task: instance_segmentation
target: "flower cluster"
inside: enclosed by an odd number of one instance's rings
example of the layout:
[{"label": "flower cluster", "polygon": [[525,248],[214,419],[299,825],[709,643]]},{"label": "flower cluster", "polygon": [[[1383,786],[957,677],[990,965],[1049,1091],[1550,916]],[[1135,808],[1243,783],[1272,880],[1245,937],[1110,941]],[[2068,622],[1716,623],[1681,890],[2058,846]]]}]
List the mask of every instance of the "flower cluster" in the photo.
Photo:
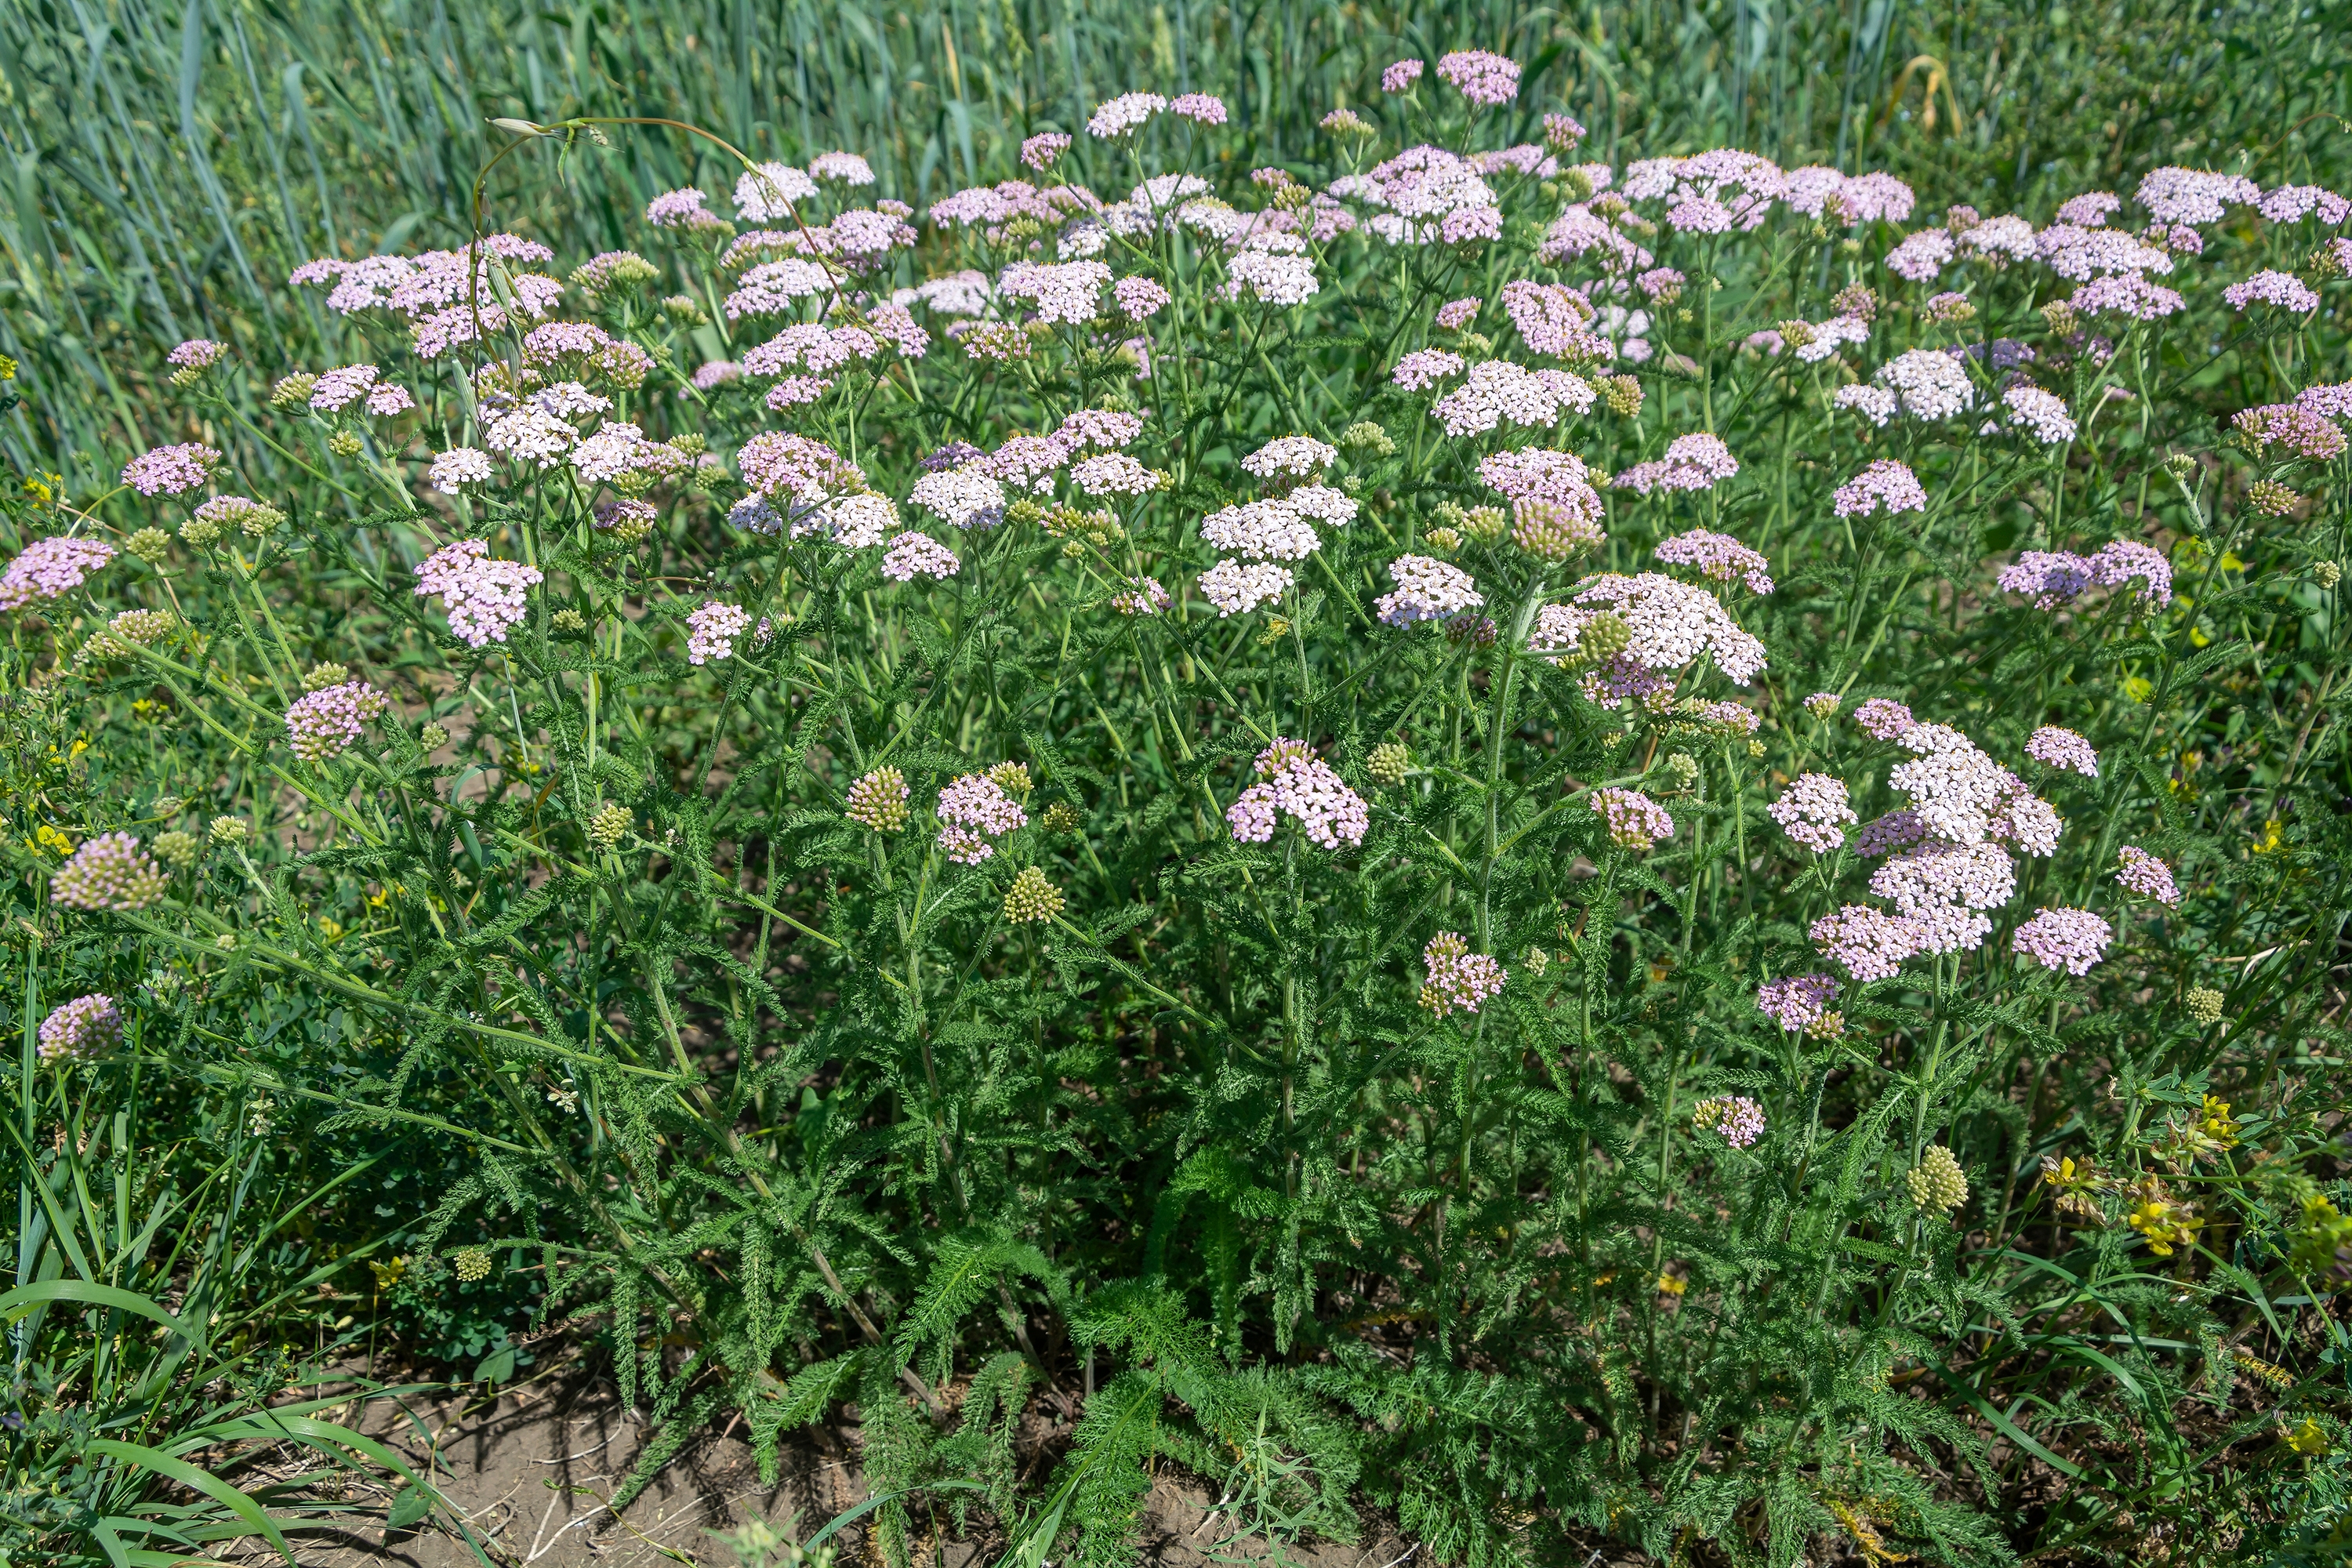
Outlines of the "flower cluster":
[{"label": "flower cluster", "polygon": [[523,590],[544,581],[541,571],[522,563],[489,558],[485,541],[466,538],[440,550],[413,570],[420,584],[415,595],[440,598],[454,634],[478,651],[492,641],[505,643],[509,630],[522,621],[528,610]]},{"label": "flower cluster", "polygon": [[2171,868],[2161,859],[2137,846],[2126,845],[2119,851],[2119,866],[2115,880],[2125,889],[2169,907],[2178,907],[2181,897]]},{"label": "flower cluster", "polygon": [[2043,908],[2017,929],[2012,939],[2012,952],[2031,958],[2051,971],[2063,969],[2072,975],[2081,976],[2100,959],[2113,936],[2112,929],[2105,920],[2082,909]]},{"label": "flower cluster", "polygon": [[68,1061],[96,1057],[121,1043],[125,1024],[115,999],[102,994],[81,995],[52,1010],[42,1022],[37,1032],[38,1055],[51,1061]]},{"label": "flower cluster", "polygon": [[1844,783],[1832,776],[1813,772],[1799,776],[1767,811],[1791,840],[1818,853],[1828,853],[1844,846],[1843,826],[1854,824],[1858,819],[1851,808]]},{"label": "flower cluster", "polygon": [[1769,595],[1774,588],[1767,557],[1729,536],[1699,529],[1661,542],[1653,551],[1654,559],[1665,563],[1694,566],[1706,579],[1721,583],[1741,581],[1751,593]]},{"label": "flower cluster", "polygon": [[169,884],[165,873],[140,847],[134,836],[121,831],[97,835],[81,845],[50,879],[51,899],[60,905],[88,911],[140,910],[160,900]]},{"label": "flower cluster", "polygon": [[1735,1149],[1751,1148],[1763,1136],[1767,1121],[1759,1105],[1746,1096],[1719,1096],[1702,1100],[1693,1110],[1693,1125],[1699,1130],[1715,1131]]},{"label": "flower cluster", "polygon": [[1376,600],[1375,610],[1383,624],[1407,627],[1425,621],[1443,619],[1485,604],[1472,578],[1456,567],[1427,556],[1406,554],[1392,560],[1388,570],[1396,590]]},{"label": "flower cluster", "polygon": [[1685,434],[1672,440],[1661,458],[1632,466],[1616,475],[1615,487],[1647,496],[1653,492],[1710,490],[1717,482],[1737,476],[1740,465],[1719,437],[1706,432]]},{"label": "flower cluster", "polygon": [[1420,993],[1420,1005],[1442,1019],[1456,1010],[1476,1015],[1483,1002],[1500,992],[1507,977],[1507,971],[1491,956],[1472,952],[1461,933],[1443,931],[1430,940],[1424,949],[1425,982]]},{"label": "flower cluster", "polygon": [[1834,977],[1821,973],[1769,981],[1759,987],[1756,999],[1759,1009],[1780,1025],[1786,1033],[1809,1031],[1830,1015],[1826,1004],[1839,994],[1840,986]]},{"label": "flower cluster", "polygon": [[1670,813],[1640,791],[1612,786],[1595,790],[1590,797],[1591,808],[1603,818],[1611,842],[1622,848],[1645,850],[1674,837],[1675,825]]},{"label": "flower cluster", "polygon": [[875,832],[895,833],[903,829],[908,819],[909,787],[902,773],[897,767],[884,766],[863,774],[848,790],[845,816]]},{"label": "flower cluster", "polygon": [[940,793],[934,812],[940,824],[937,844],[951,862],[974,866],[992,857],[996,850],[991,840],[1028,826],[1027,812],[1008,795],[992,770],[988,773],[961,775]]},{"label": "flower cluster", "polygon": [[365,723],[389,710],[391,698],[365,681],[352,680],[320,688],[294,701],[285,716],[290,748],[300,760],[317,764],[340,755],[360,738]]},{"label": "flower cluster", "polygon": [[687,616],[689,631],[687,657],[690,664],[700,665],[712,660],[723,660],[731,657],[734,640],[750,626],[750,614],[738,605],[708,600]]},{"label": "flower cluster", "polygon": [[2071,770],[2089,778],[2099,777],[2096,754],[2087,741],[2077,732],[2059,726],[2043,726],[2034,731],[2026,742],[2025,751],[2028,756],[2048,767]]},{"label": "flower cluster", "polygon": [[70,537],[53,537],[34,542],[12,560],[0,577],[0,612],[19,610],[34,603],[56,599],[83,584],[89,574],[105,566],[117,553],[112,546],[101,541]]},{"label": "flower cluster", "polygon": [[1833,498],[1833,514],[1842,517],[1869,517],[1883,508],[1889,516],[1905,510],[1925,512],[1927,502],[1926,491],[1912,470],[1901,461],[1879,458],[1867,465],[1862,472],[1837,489]]},{"label": "flower cluster", "polygon": [[1292,816],[1310,838],[1327,849],[1337,849],[1342,842],[1360,847],[1370,826],[1369,805],[1326,763],[1313,756],[1304,742],[1277,737],[1256,759],[1255,770],[1259,782],[1250,785],[1225,813],[1232,835],[1236,841],[1263,843],[1271,839],[1280,814]]}]

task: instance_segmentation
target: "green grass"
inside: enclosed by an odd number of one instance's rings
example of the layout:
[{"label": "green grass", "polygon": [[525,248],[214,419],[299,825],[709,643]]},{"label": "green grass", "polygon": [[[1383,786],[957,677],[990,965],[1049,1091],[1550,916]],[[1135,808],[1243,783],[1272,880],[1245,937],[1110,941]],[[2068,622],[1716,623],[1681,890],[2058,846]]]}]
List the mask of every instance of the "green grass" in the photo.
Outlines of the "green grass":
[{"label": "green grass", "polygon": [[[2347,30],[2336,5],[1855,1],[1840,6],[1751,0],[1700,5],[1399,6],[1162,4],[1102,6],[980,0],[907,6],[729,0],[638,5],[388,0],[363,5],[9,0],[0,10],[0,348],[21,361],[26,403],[0,429],[0,446],[19,467],[59,470],[76,496],[104,488],[125,450],[181,436],[147,388],[146,369],[183,336],[223,337],[269,368],[334,355],[334,329],[277,288],[309,256],[450,243],[462,237],[475,171],[505,141],[488,117],[658,113],[698,122],[760,154],[797,158],[837,145],[866,153],[888,193],[920,205],[970,182],[1010,176],[1016,140],[1039,129],[1076,130],[1099,99],[1143,86],[1215,90],[1230,101],[1247,159],[1308,165],[1320,144],[1310,129],[1330,107],[1378,100],[1377,72],[1390,59],[1468,45],[1504,48],[1529,65],[1518,113],[1566,107],[1592,128],[1592,153],[1613,161],[1737,142],[1782,162],[1889,167],[1937,203],[1965,198],[1990,211],[2128,181],[2158,163],[2245,165],[2263,179],[2329,178],[2347,167]],[[634,130],[608,152],[508,160],[490,194],[499,219],[572,252],[621,243],[625,219],[650,193],[696,178],[732,183],[676,132]]]}]

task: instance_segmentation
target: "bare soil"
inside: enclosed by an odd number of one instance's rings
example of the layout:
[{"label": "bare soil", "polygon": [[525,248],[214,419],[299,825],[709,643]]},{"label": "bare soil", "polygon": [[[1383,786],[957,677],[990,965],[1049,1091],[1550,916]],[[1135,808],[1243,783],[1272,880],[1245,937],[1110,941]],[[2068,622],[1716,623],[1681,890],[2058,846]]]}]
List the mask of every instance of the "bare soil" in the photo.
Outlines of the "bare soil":
[{"label": "bare soil", "polygon": [[[641,1415],[623,1409],[609,1380],[578,1376],[504,1394],[489,1404],[478,1397],[373,1404],[361,1423],[433,1481],[500,1568],[637,1568],[665,1562],[732,1568],[734,1556],[711,1532],[735,1530],[756,1516],[801,1539],[866,1499],[855,1425],[813,1429],[786,1441],[776,1486],[765,1486],[742,1430],[722,1423],[691,1439],[652,1484],[617,1517],[604,1503],[625,1481],[650,1429]],[[373,1513],[331,1515],[289,1535],[301,1568],[464,1568],[477,1562],[472,1548],[440,1518],[387,1536],[382,1523],[390,1487],[347,1480],[327,1493]],[[1167,1568],[1206,1568],[1222,1531],[1206,1514],[1213,1495],[1191,1477],[1168,1471],[1154,1479],[1137,1561]],[[1285,1554],[1300,1568],[1421,1568],[1422,1552],[1388,1521],[1367,1517],[1355,1544],[1307,1542]],[[921,1568],[967,1568],[993,1562],[1004,1542],[986,1533],[920,1542]],[[1036,1472],[1048,1469],[1064,1429],[1042,1423],[1021,1445],[1037,1450]],[[287,1450],[285,1465],[263,1464],[238,1479],[250,1489],[271,1478],[292,1481],[305,1468]],[[844,1565],[869,1561],[864,1531],[853,1525],[836,1538]],[[1223,1546],[1223,1562],[1270,1560],[1264,1542],[1246,1541]],[[277,1562],[268,1544],[254,1540],[224,1558]]]}]

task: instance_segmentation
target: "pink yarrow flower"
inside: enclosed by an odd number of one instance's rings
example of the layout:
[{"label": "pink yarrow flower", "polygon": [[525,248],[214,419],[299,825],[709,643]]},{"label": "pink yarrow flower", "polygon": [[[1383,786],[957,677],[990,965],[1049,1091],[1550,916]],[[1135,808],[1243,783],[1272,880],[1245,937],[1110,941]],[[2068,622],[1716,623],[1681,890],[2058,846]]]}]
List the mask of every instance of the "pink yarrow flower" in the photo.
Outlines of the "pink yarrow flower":
[{"label": "pink yarrow flower", "polygon": [[2178,907],[2181,897],[2171,869],[2165,862],[2138,847],[2126,845],[2120,849],[2116,881],[2128,890],[2154,900],[2168,907]]},{"label": "pink yarrow flower", "polygon": [[340,755],[360,738],[365,723],[390,709],[391,698],[367,682],[353,680],[315,690],[294,701],[285,716],[290,748],[300,760],[317,764]]},{"label": "pink yarrow flower", "polygon": [[1517,97],[1520,71],[1518,63],[1487,50],[1452,51],[1440,58],[1436,73],[1475,104],[1490,107],[1510,102]]},{"label": "pink yarrow flower", "polygon": [[1675,827],[1669,812],[1640,791],[1612,786],[1597,790],[1589,797],[1591,808],[1603,818],[1611,842],[1622,849],[1645,850],[1672,837]]},{"label": "pink yarrow flower", "polygon": [[1384,93],[1394,94],[1407,91],[1417,83],[1423,72],[1424,63],[1419,58],[1407,58],[1393,62],[1384,68],[1381,77],[1381,89]]},{"label": "pink yarrow flower", "polygon": [[1746,1096],[1718,1096],[1702,1101],[1694,1109],[1693,1124],[1701,1130],[1715,1131],[1734,1148],[1748,1149],[1760,1140],[1767,1123],[1761,1107]]},{"label": "pink yarrow flower", "polygon": [[1849,804],[1847,789],[1841,780],[1827,774],[1810,773],[1799,776],[1767,811],[1793,841],[1818,853],[1828,853],[1844,846],[1842,825],[1853,825],[1858,819]]},{"label": "pink yarrow flower", "polygon": [[66,1003],[47,1014],[37,1032],[38,1053],[44,1059],[61,1061],[98,1056],[122,1042],[123,1020],[115,999],[101,994],[89,994]]},{"label": "pink yarrow flower", "polygon": [[885,575],[902,584],[923,574],[940,581],[955,574],[960,568],[960,560],[950,549],[922,532],[909,531],[892,538],[880,568]]},{"label": "pink yarrow flower", "polygon": [[198,488],[209,480],[223,460],[221,451],[198,443],[185,443],[151,449],[130,461],[121,471],[122,481],[147,497],[162,494],[180,495]]},{"label": "pink yarrow flower", "polygon": [[1226,814],[1232,835],[1238,843],[1270,841],[1280,813],[1293,816],[1310,838],[1327,849],[1337,849],[1342,842],[1360,847],[1370,827],[1369,806],[1327,763],[1313,756],[1304,742],[1279,737],[1256,758],[1255,768],[1259,782],[1246,789]]},{"label": "pink yarrow flower", "polygon": [[1789,1033],[1801,1032],[1822,1018],[1827,1010],[1826,1004],[1840,993],[1840,984],[1833,977],[1822,973],[1769,981],[1758,988],[1757,1000],[1759,1008]]},{"label": "pink yarrow flower", "polygon": [[1430,557],[1407,553],[1393,560],[1388,569],[1397,591],[1379,597],[1375,606],[1381,621],[1392,626],[1410,626],[1426,621],[1443,619],[1485,604],[1472,578],[1460,569]]},{"label": "pink yarrow flower", "polygon": [[2072,730],[2056,726],[2043,726],[2033,731],[2025,745],[2026,755],[2048,767],[2069,769],[2090,778],[2099,777],[2095,752],[2084,738]]},{"label": "pink yarrow flower", "polygon": [[2032,958],[2052,972],[2062,970],[2080,977],[2099,960],[2112,939],[2112,929],[2105,920],[2081,909],[2043,909],[2017,929],[2012,941],[2012,952]]},{"label": "pink yarrow flower", "polygon": [[1456,1009],[1475,1015],[1485,1000],[1499,993],[1507,979],[1507,971],[1491,956],[1471,952],[1465,938],[1457,932],[1441,931],[1424,948],[1425,983],[1420,996],[1421,1005],[1442,1019]]},{"label": "pink yarrow flower", "polygon": [[2293,274],[2267,268],[2222,290],[2225,301],[2241,313],[2255,303],[2268,304],[2300,315],[2317,310],[2320,303],[2319,296]]},{"label": "pink yarrow flower", "polygon": [[61,536],[35,541],[13,560],[0,578],[0,612],[18,610],[31,604],[58,598],[84,584],[88,574],[104,567],[116,554],[114,547],[101,541]]},{"label": "pink yarrow flower", "polygon": [[1818,919],[1808,931],[1811,942],[1857,982],[1864,983],[1889,978],[1898,973],[1901,963],[1922,950],[1927,934],[1916,921],[1862,905],[1849,905]]},{"label": "pink yarrow flower", "polygon": [[492,641],[505,643],[509,630],[523,619],[527,610],[523,590],[544,580],[541,572],[520,563],[488,558],[484,540],[464,538],[441,550],[413,569],[419,581],[415,595],[440,597],[453,633],[478,651]]},{"label": "pink yarrow flower", "polygon": [[142,850],[136,838],[126,831],[97,835],[81,845],[49,879],[52,902],[85,911],[131,911],[148,906],[163,897],[169,881],[160,866]]},{"label": "pink yarrow flower", "polygon": [[1836,516],[1872,516],[1882,508],[1890,515],[1901,511],[1924,512],[1927,502],[1926,491],[1911,469],[1899,460],[1881,459],[1869,463],[1862,472],[1835,490],[1833,510]]},{"label": "pink yarrow flower", "polygon": [[1066,134],[1049,132],[1029,137],[1023,142],[1019,154],[1021,163],[1031,169],[1042,172],[1051,167],[1071,145],[1071,138]]},{"label": "pink yarrow flower", "polygon": [[950,862],[974,866],[992,857],[996,850],[991,840],[1028,826],[1027,813],[987,773],[961,775],[940,793],[935,811],[941,825],[937,842]]},{"label": "pink yarrow flower", "polygon": [[1742,581],[1751,594],[1769,595],[1775,589],[1766,557],[1729,536],[1697,528],[1660,542],[1652,552],[1657,561],[1696,567],[1701,575],[1717,582]]},{"label": "pink yarrow flower", "polygon": [[1203,126],[1215,126],[1226,123],[1228,117],[1227,108],[1222,100],[1211,94],[1189,93],[1179,96],[1169,103],[1169,113],[1195,121]]},{"label": "pink yarrow flower", "polygon": [[1468,326],[1476,317],[1482,303],[1480,297],[1473,296],[1449,301],[1436,311],[1434,320],[1439,327],[1447,331],[1458,331]]},{"label": "pink yarrow flower", "polygon": [[1913,727],[1915,722],[1911,710],[1904,704],[1886,699],[1871,699],[1859,705],[1853,715],[1856,724],[1874,738],[1883,741],[1894,740]]},{"label": "pink yarrow flower", "polygon": [[717,601],[707,601],[687,616],[689,629],[688,662],[698,666],[715,660],[723,660],[731,657],[734,640],[750,626],[750,615],[740,606]]}]

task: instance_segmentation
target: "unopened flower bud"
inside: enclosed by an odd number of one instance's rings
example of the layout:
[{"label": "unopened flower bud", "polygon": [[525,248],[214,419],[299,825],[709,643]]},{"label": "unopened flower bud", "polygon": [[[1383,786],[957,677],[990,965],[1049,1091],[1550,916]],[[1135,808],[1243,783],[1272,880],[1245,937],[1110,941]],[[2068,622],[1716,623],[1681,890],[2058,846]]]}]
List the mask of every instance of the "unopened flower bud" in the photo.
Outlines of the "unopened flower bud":
[{"label": "unopened flower bud", "polygon": [[1464,531],[1469,537],[1484,543],[1491,544],[1501,539],[1509,524],[1509,517],[1500,507],[1483,505],[1469,510],[1465,516]]},{"label": "unopened flower bud", "polygon": [[1348,426],[1341,435],[1339,444],[1344,450],[1374,458],[1385,458],[1393,454],[1396,449],[1395,443],[1381,425],[1369,421],[1360,421]]},{"label": "unopened flower bud", "polygon": [[241,846],[248,840],[249,827],[242,820],[225,816],[213,817],[208,827],[208,837],[214,844],[225,847]]},{"label": "unopened flower bud", "polygon": [[908,822],[909,789],[902,773],[895,767],[885,766],[868,773],[856,781],[848,792],[845,815],[852,820],[875,832],[894,833],[902,830]]},{"label": "unopened flower bud", "polygon": [[125,542],[125,548],[132,554],[152,565],[160,563],[168,552],[169,535],[161,528],[147,526],[135,531]]},{"label": "unopened flower bud", "polygon": [[488,1277],[492,1268],[492,1258],[487,1251],[479,1247],[466,1247],[454,1254],[453,1266],[457,1279],[462,1283],[473,1283]]},{"label": "unopened flower bud", "polygon": [[1625,418],[1639,418],[1643,402],[1643,392],[1639,381],[1630,374],[1613,374],[1598,378],[1604,402],[1612,413]]},{"label": "unopened flower bud", "polygon": [[344,684],[351,677],[347,668],[340,663],[322,662],[314,666],[300,678],[300,683],[305,692],[316,692],[326,688]]},{"label": "unopened flower bud", "polygon": [[1003,916],[1009,924],[1042,923],[1060,913],[1065,905],[1065,897],[1048,879],[1039,867],[1025,868],[1017,875],[1003,903]]},{"label": "unopened flower bud", "polygon": [[986,770],[985,775],[1007,795],[1025,798],[1031,792],[1034,786],[1025,764],[1011,762],[1002,762]]},{"label": "unopened flower bud", "polygon": [[179,534],[183,540],[197,549],[208,548],[218,542],[222,535],[222,531],[218,523],[209,518],[193,515],[180,526]]},{"label": "unopened flower bud", "polygon": [[2222,1016],[2225,999],[2221,991],[2203,986],[2192,986],[2186,994],[2186,1008],[2191,1018],[2201,1026],[2210,1026],[2219,1022]]},{"label": "unopened flower bud", "polygon": [[354,458],[360,455],[363,449],[363,443],[356,434],[347,431],[338,431],[329,437],[326,442],[327,449],[333,455],[346,458]]},{"label": "unopened flower bud", "polygon": [[1425,537],[1428,544],[1443,553],[1451,553],[1458,550],[1463,542],[1463,535],[1451,526],[1439,526],[1429,531]]},{"label": "unopened flower bud", "polygon": [[438,750],[449,742],[450,733],[446,727],[436,722],[428,721],[421,727],[418,735],[418,743],[423,750],[428,752]]},{"label": "unopened flower bud", "polygon": [[1572,165],[1561,172],[1559,182],[1561,187],[1571,202],[1588,201],[1592,195],[1592,182],[1591,176],[1580,167]]},{"label": "unopened flower bud", "polygon": [[1542,948],[1530,946],[1525,952],[1522,959],[1523,965],[1530,975],[1539,978],[1546,973],[1550,962],[1549,954]]},{"label": "unopened flower bud", "polygon": [[274,406],[283,409],[306,405],[318,383],[317,375],[305,372],[298,372],[282,378],[274,384],[269,399]]},{"label": "unopened flower bud", "polygon": [[2292,512],[2304,498],[2290,487],[2273,479],[2261,479],[2253,482],[2248,492],[2249,504],[2259,513],[2272,517],[2283,517]]},{"label": "unopened flower bud", "polygon": [[1687,792],[1698,783],[1701,773],[1700,764],[1688,752],[1675,752],[1665,760],[1664,770],[1675,792]]},{"label": "unopened flower bud", "polygon": [[551,624],[556,631],[569,635],[578,635],[585,632],[588,628],[586,618],[575,608],[568,607],[556,611],[551,618]]},{"label": "unopened flower bud", "polygon": [[606,803],[591,816],[586,831],[587,841],[597,853],[604,854],[614,851],[634,826],[634,818],[627,809],[616,804]]},{"label": "unopened flower bud", "polygon": [[2197,460],[2192,455],[2186,453],[2173,453],[2165,459],[2165,466],[2168,473],[2179,482],[2185,485],[2197,476],[2198,468]]},{"label": "unopened flower bud", "polygon": [[170,830],[157,836],[152,844],[152,850],[158,858],[175,869],[184,871],[195,862],[199,849],[198,840],[192,835],[181,830]]},{"label": "unopened flower bud", "polygon": [[1373,749],[1367,759],[1367,772],[1377,783],[1391,787],[1403,783],[1412,764],[1409,749],[1400,742],[1382,742]]},{"label": "unopened flower bud", "polygon": [[1868,323],[1874,321],[1879,306],[1878,298],[1874,289],[1865,284],[1857,282],[1839,290],[1832,298],[1832,304],[1834,314]]},{"label": "unopened flower bud", "polygon": [[1923,1210],[1930,1208],[1948,1213],[1956,1209],[1966,1201],[1969,1191],[1967,1180],[1948,1145],[1932,1145],[1926,1151],[1921,1164],[1906,1173],[1906,1183],[1916,1206]]},{"label": "unopened flower bud", "polygon": [[1047,833],[1061,836],[1076,834],[1082,826],[1082,818],[1074,805],[1065,801],[1056,801],[1048,805],[1041,815],[1040,823]]},{"label": "unopened flower bud", "polygon": [[2323,591],[2333,591],[2342,577],[2341,566],[2335,560],[2322,560],[2314,565],[2312,574],[2315,582]]},{"label": "unopened flower bud", "polygon": [[1583,626],[1578,638],[1578,649],[1596,663],[1604,662],[1622,653],[1632,645],[1632,631],[1629,624],[1615,611],[1605,611],[1596,615]]},{"label": "unopened flower bud", "polygon": [[2079,317],[2070,303],[2060,300],[2050,300],[2041,307],[2041,311],[2051,332],[2060,337],[2071,336],[2079,330]]}]

